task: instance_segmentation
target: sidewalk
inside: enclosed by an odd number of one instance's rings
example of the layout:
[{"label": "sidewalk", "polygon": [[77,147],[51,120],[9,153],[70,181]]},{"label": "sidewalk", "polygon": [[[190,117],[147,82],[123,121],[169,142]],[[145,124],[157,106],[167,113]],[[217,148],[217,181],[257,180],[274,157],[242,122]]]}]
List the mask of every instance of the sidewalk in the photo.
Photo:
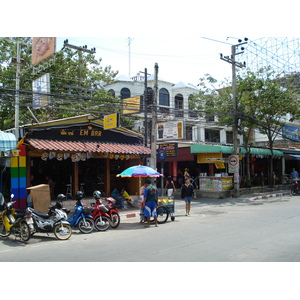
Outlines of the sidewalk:
[{"label": "sidewalk", "polygon": [[[220,201],[225,202],[229,202],[233,200],[239,201],[246,200],[250,201],[254,201],[262,199],[266,199],[276,197],[280,197],[286,195],[290,195],[290,190],[281,190],[274,192],[254,193],[252,194],[242,195],[236,198],[215,199],[211,198],[198,198],[192,201],[203,203],[207,202],[214,203],[219,203]],[[121,220],[133,218],[136,218],[140,216],[140,209],[138,201],[134,201],[134,207],[127,206],[129,207],[126,209],[118,209]],[[74,213],[76,200],[67,200],[63,202],[63,206],[71,210]],[[85,204],[90,205],[95,201],[92,197],[90,198],[85,198],[81,201]],[[176,202],[181,200],[176,194],[175,199],[175,217],[176,215]],[[55,200],[51,202],[55,205]],[[105,201],[104,202],[105,205]]]}]

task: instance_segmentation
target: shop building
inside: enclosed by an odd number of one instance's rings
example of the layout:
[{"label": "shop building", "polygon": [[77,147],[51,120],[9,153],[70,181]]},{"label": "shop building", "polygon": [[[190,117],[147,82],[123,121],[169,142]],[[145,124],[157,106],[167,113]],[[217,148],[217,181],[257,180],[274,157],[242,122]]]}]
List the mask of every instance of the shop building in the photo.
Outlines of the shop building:
[{"label": "shop building", "polygon": [[121,127],[105,130],[103,128],[103,120],[90,115],[82,115],[84,116],[73,117],[31,125],[27,125],[22,127],[24,137],[21,141],[22,147],[26,145],[26,182],[27,187],[34,185],[45,183],[50,185],[51,197],[53,198],[60,193],[66,194],[73,199],[78,190],[82,190],[87,196],[91,196],[94,190],[100,190],[109,195],[113,186],[119,188],[126,187],[130,194],[134,194],[138,192],[138,181],[125,178],[118,178],[115,176],[128,167],[141,163],[152,151],[148,148],[143,146],[143,137],[139,134],[135,132]]}]

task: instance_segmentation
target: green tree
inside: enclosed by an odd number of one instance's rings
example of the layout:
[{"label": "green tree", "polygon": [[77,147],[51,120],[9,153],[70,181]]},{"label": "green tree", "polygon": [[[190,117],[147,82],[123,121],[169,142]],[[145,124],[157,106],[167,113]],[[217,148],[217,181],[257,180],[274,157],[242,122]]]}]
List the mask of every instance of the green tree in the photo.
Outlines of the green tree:
[{"label": "green tree", "polygon": [[[282,127],[286,122],[293,121],[295,117],[299,115],[295,78],[284,78],[274,73],[268,68],[264,68],[255,73],[248,71],[245,76],[237,76],[237,101],[238,123],[239,133],[243,135],[243,145],[246,149],[247,171],[247,176],[250,181],[250,149],[254,130],[258,130],[262,134],[266,134],[268,141],[268,146],[273,154],[273,148],[275,139],[281,131]],[[199,115],[213,116],[217,116],[217,123],[222,126],[232,126],[234,120],[231,83],[225,81],[220,84],[211,76],[207,74],[206,77],[200,79],[200,93],[194,97],[192,107],[199,112]],[[269,162],[269,174],[273,174],[273,166],[272,162],[273,156],[271,156]],[[270,175],[269,180],[272,180]]]},{"label": "green tree", "polygon": [[[14,127],[14,110],[16,67],[10,63],[12,58],[16,56],[16,42],[18,39],[21,43],[21,58],[24,63],[21,68],[20,87],[20,125],[31,122],[32,116],[27,107],[32,108],[32,81],[46,73],[50,73],[51,92],[49,106],[34,110],[34,114],[39,121],[46,121],[53,118],[61,118],[73,116],[85,113],[92,113],[100,117],[107,113],[118,112],[121,110],[121,102],[119,98],[115,98],[101,87],[101,84],[113,82],[118,72],[112,70],[110,66],[104,67],[101,66],[101,59],[96,59],[94,54],[88,54],[66,47],[56,53],[54,65],[48,64],[48,68],[44,71],[37,74],[31,66],[31,49],[32,39],[27,37],[21,38],[0,38],[0,129],[6,129]],[[42,63],[49,63],[52,58],[48,58]]]}]

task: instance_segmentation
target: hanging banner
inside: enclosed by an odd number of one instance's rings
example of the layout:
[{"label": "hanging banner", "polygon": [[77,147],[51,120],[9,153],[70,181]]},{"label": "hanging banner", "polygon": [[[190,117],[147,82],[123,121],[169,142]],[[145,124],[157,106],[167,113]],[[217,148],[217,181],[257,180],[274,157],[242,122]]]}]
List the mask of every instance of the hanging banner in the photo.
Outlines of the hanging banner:
[{"label": "hanging banner", "polygon": [[50,77],[49,73],[46,74],[33,81],[32,82],[33,102],[33,109],[35,109],[48,105],[50,96],[49,97],[50,91]]},{"label": "hanging banner", "polygon": [[56,48],[56,37],[33,37],[32,48],[32,65],[35,65],[47,58],[55,54]]}]

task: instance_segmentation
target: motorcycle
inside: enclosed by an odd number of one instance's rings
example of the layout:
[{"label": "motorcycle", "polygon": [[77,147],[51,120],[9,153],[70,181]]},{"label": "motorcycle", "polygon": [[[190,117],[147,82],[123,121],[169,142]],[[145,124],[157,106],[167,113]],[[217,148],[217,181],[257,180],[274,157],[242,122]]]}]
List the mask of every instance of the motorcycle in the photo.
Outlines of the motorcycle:
[{"label": "motorcycle", "polygon": [[300,193],[300,186],[298,181],[296,181],[298,180],[294,181],[294,185],[292,186],[291,191],[290,190],[291,195],[296,196],[294,195],[299,195]]},{"label": "motorcycle", "polygon": [[72,234],[72,229],[67,219],[67,214],[62,209],[62,205],[57,201],[55,205],[50,206],[47,214],[39,212],[30,207],[27,208],[27,211],[31,213],[32,220],[32,224],[30,224],[31,234],[38,232],[45,233],[53,232],[57,239],[64,240],[69,239]]},{"label": "motorcycle", "polygon": [[119,213],[115,206],[116,205],[116,201],[114,198],[110,197],[104,198],[107,202],[107,205],[103,205],[101,199],[101,192],[99,191],[95,191],[93,194],[94,198],[96,201],[96,203],[99,203],[101,209],[109,216],[110,220],[110,224],[111,228],[116,228],[119,226],[120,222],[120,218]]},{"label": "motorcycle", "polygon": [[71,227],[78,227],[78,228],[81,232],[86,234],[92,232],[95,226],[94,221],[92,215],[91,217],[92,208],[88,207],[84,207],[81,201],[83,197],[83,192],[79,191],[78,191],[76,195],[76,201],[77,199],[76,205],[76,209],[72,217],[67,220],[70,223]]},{"label": "motorcycle", "polygon": [[[16,219],[16,211],[14,207],[13,209],[13,206],[16,201],[12,201],[3,204],[4,211],[0,212],[0,236],[3,237],[8,237],[12,232],[16,237],[20,237],[22,241],[28,241],[30,238],[30,229],[28,224],[27,223],[27,219],[30,219],[30,213],[26,213],[26,214]],[[14,195],[12,193],[11,197],[11,201],[12,199]]]},{"label": "motorcycle", "polygon": [[96,202],[92,202],[91,204],[93,208],[92,215],[95,225],[95,229],[99,231],[103,231],[107,230],[110,225],[111,219],[110,220],[110,216],[108,213],[109,209],[105,206],[102,203],[100,198],[97,198],[98,193],[102,194],[101,193],[97,191],[93,193],[94,199],[95,197]]}]

